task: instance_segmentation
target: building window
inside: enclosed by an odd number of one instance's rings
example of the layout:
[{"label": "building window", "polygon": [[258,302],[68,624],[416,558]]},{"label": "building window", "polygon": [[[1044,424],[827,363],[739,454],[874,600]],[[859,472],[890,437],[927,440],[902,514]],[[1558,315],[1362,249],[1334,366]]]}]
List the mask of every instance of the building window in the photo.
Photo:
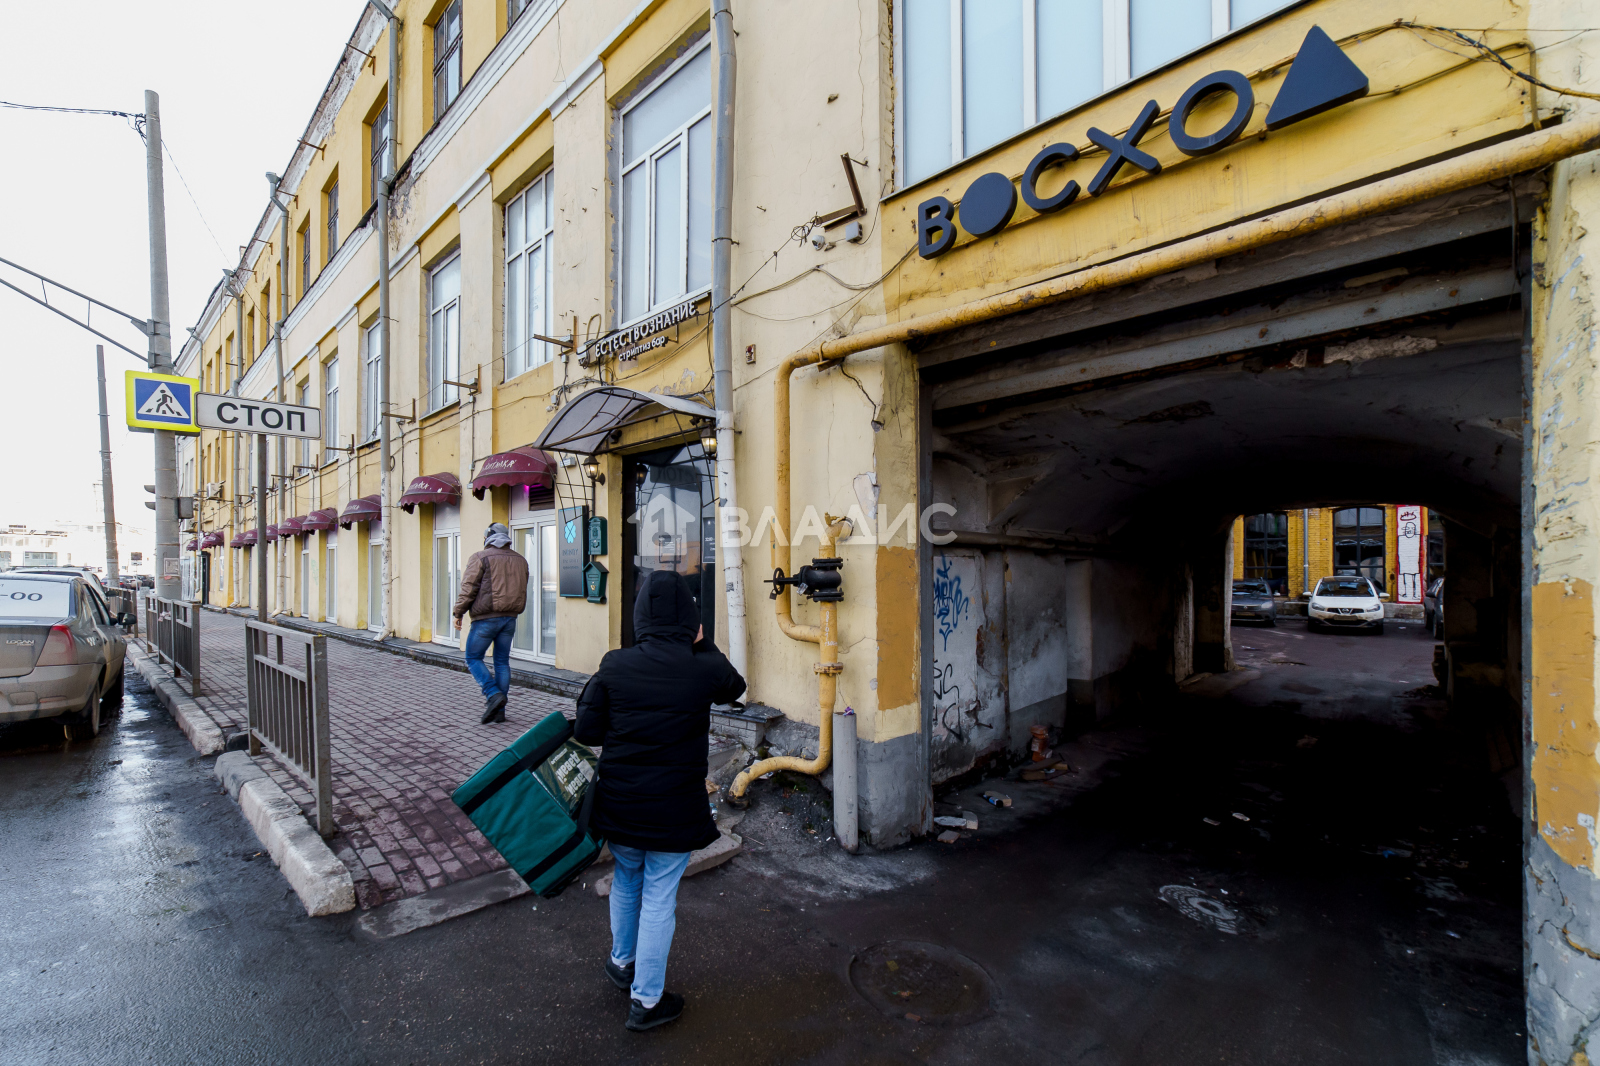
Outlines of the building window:
[{"label": "building window", "polygon": [[1136,77],[1284,6],[1283,0],[1053,0],[900,0],[903,139],[903,183],[913,183]]},{"label": "building window", "polygon": [[430,274],[429,287],[428,411],[436,410],[458,399],[458,387],[447,382],[459,380],[460,330],[460,259],[458,254]]},{"label": "building window", "polygon": [[622,114],[621,203],[621,318],[629,322],[710,285],[712,193],[711,51],[703,44],[646,94],[626,107]]},{"label": "building window", "polygon": [[1273,512],[1248,516],[1244,519],[1244,578],[1265,580],[1275,595],[1287,595],[1288,583],[1288,520],[1285,512]]},{"label": "building window", "polygon": [[300,266],[300,287],[299,296],[303,299],[309,289],[311,282],[311,239],[308,218],[297,234],[300,244],[301,257]]},{"label": "building window", "polygon": [[338,361],[337,358],[328,360],[324,367],[324,396],[323,421],[325,432],[325,448],[323,458],[323,464],[335,462],[339,453],[335,450],[339,444],[339,428],[338,409],[339,392]]},{"label": "building window", "polygon": [[361,394],[362,417],[361,422],[362,441],[376,440],[380,431],[380,421],[382,350],[379,324],[375,323],[363,331]]},{"label": "building window", "polygon": [[553,516],[513,530],[516,549],[526,557],[530,569],[525,610],[518,618],[512,649],[552,663],[556,652],[556,624],[559,593],[559,573],[557,524]]},{"label": "building window", "polygon": [[1361,507],[1336,510],[1333,517],[1334,565],[1336,575],[1357,575],[1367,577],[1381,593],[1385,590],[1385,511],[1379,507]]},{"label": "building window", "polygon": [[524,14],[535,5],[536,0],[507,0],[507,25],[508,29]]},{"label": "building window", "polygon": [[1440,576],[1444,573],[1446,561],[1445,550],[1445,535],[1442,518],[1437,512],[1430,509],[1426,512],[1427,529],[1426,544],[1426,561],[1430,578]]},{"label": "building window", "polygon": [[438,120],[453,102],[459,93],[461,85],[462,58],[461,53],[462,33],[460,0],[453,0],[434,25],[434,58],[433,69],[434,121]]},{"label": "building window", "polygon": [[338,615],[337,606],[338,573],[337,568],[337,549],[335,544],[329,543],[326,548],[323,578],[326,590],[325,620],[336,623]]},{"label": "building window", "polygon": [[[311,467],[315,465],[316,446],[313,438],[299,438],[299,455],[296,463],[302,467]],[[299,384],[299,394],[298,405],[303,406],[313,406],[310,379]]]},{"label": "building window", "polygon": [[507,205],[505,221],[506,246],[505,379],[510,379],[552,358],[548,343],[533,339],[536,334],[551,335],[551,286],[549,261],[553,223],[553,171],[547,171]]},{"label": "building window", "polygon": [[389,110],[387,102],[374,119],[370,126],[371,162],[371,194],[372,202],[376,202],[381,185],[387,174],[386,160],[389,144]]},{"label": "building window", "polygon": [[338,203],[339,185],[336,179],[329,187],[325,194],[326,218],[326,259],[331,261],[339,247],[339,226]]}]

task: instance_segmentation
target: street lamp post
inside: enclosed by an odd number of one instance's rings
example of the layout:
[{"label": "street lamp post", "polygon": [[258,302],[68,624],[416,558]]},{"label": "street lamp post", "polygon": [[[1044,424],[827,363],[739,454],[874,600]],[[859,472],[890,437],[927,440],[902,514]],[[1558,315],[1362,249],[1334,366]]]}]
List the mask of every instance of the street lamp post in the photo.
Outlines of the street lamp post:
[{"label": "street lamp post", "polygon": [[[151,316],[148,324],[149,364],[151,371],[167,374],[173,373],[161,134],[158,94],[145,90],[145,126],[151,303]],[[156,590],[160,598],[179,599],[182,592],[177,504],[178,490],[174,431],[157,429],[153,432],[156,500]]]}]

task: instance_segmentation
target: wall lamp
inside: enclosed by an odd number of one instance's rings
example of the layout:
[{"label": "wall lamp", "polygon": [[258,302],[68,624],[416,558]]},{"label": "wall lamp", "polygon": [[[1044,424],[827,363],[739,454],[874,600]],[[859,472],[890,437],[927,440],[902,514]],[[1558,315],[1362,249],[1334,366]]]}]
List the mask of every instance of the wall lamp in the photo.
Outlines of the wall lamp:
[{"label": "wall lamp", "polygon": [[717,450],[717,438],[715,428],[708,424],[701,429],[700,444],[705,455],[715,457]]},{"label": "wall lamp", "polygon": [[605,484],[605,476],[601,469],[601,465],[596,457],[592,456],[583,464],[583,472],[595,483],[601,485]]}]

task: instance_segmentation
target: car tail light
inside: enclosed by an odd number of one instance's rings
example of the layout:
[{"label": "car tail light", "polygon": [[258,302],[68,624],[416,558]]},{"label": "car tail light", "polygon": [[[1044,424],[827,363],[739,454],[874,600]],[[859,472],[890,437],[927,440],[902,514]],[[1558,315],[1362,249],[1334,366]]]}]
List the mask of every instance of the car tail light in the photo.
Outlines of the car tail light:
[{"label": "car tail light", "polygon": [[35,664],[37,666],[63,666],[76,664],[76,652],[75,641],[68,626],[58,624],[51,628],[45,645]]}]

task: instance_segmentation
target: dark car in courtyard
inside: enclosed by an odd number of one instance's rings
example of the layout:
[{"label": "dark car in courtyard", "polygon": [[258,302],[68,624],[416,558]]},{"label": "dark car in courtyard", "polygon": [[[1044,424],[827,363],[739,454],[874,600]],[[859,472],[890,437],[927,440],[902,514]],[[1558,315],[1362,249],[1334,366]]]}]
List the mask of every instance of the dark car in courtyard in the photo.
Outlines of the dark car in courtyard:
[{"label": "dark car in courtyard", "polygon": [[1271,589],[1266,581],[1246,579],[1233,581],[1230,617],[1233,622],[1259,622],[1269,626],[1276,626],[1276,602]]},{"label": "dark car in courtyard", "polygon": [[1425,590],[1423,599],[1426,627],[1435,638],[1443,640],[1444,634],[1443,601],[1445,577],[1435,578]]}]

